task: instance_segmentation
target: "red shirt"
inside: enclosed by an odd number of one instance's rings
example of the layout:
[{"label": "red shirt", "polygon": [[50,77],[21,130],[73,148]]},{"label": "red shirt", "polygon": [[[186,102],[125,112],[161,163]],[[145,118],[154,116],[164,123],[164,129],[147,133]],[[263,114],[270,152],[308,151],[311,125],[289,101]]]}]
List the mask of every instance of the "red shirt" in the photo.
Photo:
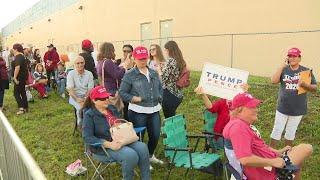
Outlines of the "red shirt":
[{"label": "red shirt", "polygon": [[[250,124],[238,118],[231,118],[230,122],[226,126],[223,131],[223,135],[225,139],[230,139],[237,159],[254,155],[264,158],[276,158],[277,154],[269,148],[261,138],[256,135],[254,131],[250,128]],[[266,170],[262,167],[249,167],[245,166],[244,169],[245,174],[249,180],[272,180],[276,179],[274,167],[271,171]]]},{"label": "red shirt", "polygon": [[222,132],[224,128],[229,121],[230,120],[229,111],[229,107],[226,99],[218,99],[218,100],[213,103],[212,102],[212,107],[209,109],[207,110],[213,113],[217,113],[217,119],[215,124],[213,128],[214,132],[222,134]]}]

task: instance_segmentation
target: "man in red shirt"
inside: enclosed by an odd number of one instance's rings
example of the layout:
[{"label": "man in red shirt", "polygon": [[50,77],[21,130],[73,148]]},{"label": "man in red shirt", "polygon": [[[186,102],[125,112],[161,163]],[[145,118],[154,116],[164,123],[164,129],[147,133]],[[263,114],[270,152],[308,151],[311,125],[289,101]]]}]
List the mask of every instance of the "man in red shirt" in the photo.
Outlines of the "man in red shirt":
[{"label": "man in red shirt", "polygon": [[[292,148],[288,146],[280,150],[276,150],[268,146],[250,127],[257,119],[258,112],[257,108],[260,103],[260,100],[256,99],[246,92],[235,96],[232,101],[231,112],[231,118],[229,122],[225,127],[223,131],[223,135],[226,141],[230,141],[236,157],[244,167],[244,173],[249,180],[271,180],[276,179],[277,175],[276,174],[275,168],[283,168],[286,164],[284,153],[287,152],[287,156],[292,164],[301,168],[303,161],[312,154],[312,146],[309,144],[301,144]],[[295,179],[300,179],[300,170],[295,175]]]},{"label": "man in red shirt", "polygon": [[43,60],[44,58],[45,67],[48,79],[48,84],[49,88],[51,84],[50,82],[52,78],[53,80],[55,76],[55,72],[57,68],[57,64],[59,63],[60,59],[59,60],[59,55],[56,50],[56,49],[53,44],[51,44],[46,47],[48,47],[48,51],[45,54]]}]

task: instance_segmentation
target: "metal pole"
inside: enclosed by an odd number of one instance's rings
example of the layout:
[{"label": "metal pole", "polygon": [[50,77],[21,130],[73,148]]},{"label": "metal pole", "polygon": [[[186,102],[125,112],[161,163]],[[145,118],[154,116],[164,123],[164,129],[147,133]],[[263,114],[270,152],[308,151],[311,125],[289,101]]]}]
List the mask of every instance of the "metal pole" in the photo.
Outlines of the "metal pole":
[{"label": "metal pole", "polygon": [[231,34],[231,53],[230,51],[231,56],[230,59],[231,57],[230,62],[230,66],[232,69],[233,65],[233,55],[234,41],[234,34]]}]

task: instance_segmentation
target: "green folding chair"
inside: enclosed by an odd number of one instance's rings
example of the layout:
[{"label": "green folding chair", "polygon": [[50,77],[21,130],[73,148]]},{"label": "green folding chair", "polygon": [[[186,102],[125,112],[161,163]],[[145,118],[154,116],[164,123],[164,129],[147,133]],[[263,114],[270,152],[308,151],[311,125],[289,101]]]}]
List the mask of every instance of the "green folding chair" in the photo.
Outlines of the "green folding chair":
[{"label": "green folding chair", "polygon": [[[215,163],[220,162],[221,156],[217,154],[213,154],[197,152],[196,150],[199,143],[200,138],[205,138],[209,135],[187,135],[186,126],[186,121],[184,115],[177,115],[172,117],[171,117],[164,120],[161,130],[164,137],[163,139],[163,143],[165,146],[165,157],[170,158],[169,168],[168,166],[169,171],[168,172],[167,179],[169,179],[170,174],[174,166],[177,167],[186,168],[186,177],[190,169],[202,170],[207,168]],[[196,138],[197,140],[194,148],[189,148],[188,138]]]},{"label": "green folding chair", "polygon": [[[208,152],[209,152],[210,149],[213,152],[220,151],[218,150],[223,150],[223,138],[222,134],[215,133],[213,130],[213,128],[216,122],[217,115],[216,113],[212,113],[207,110],[204,110],[203,117],[204,117],[204,121],[203,134],[208,135],[206,139],[205,140],[205,151]],[[213,137],[218,136],[218,141]]]}]

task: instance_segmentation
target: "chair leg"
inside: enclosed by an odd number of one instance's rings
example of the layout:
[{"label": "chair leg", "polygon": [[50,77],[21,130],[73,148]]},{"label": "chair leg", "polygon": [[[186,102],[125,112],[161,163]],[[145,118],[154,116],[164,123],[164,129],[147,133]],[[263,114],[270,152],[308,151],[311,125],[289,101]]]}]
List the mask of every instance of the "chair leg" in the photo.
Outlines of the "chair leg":
[{"label": "chair leg", "polygon": [[169,180],[169,177],[173,168],[173,165],[169,164],[169,169],[168,174],[166,179]]},{"label": "chair leg", "polygon": [[73,132],[73,136],[74,136],[78,126],[77,121],[77,110],[74,108],[75,122],[74,131]]},{"label": "chair leg", "polygon": [[190,169],[189,168],[186,170],[185,177],[186,178],[188,173]]},{"label": "chair leg", "polygon": [[226,164],[223,165],[223,166],[225,178],[227,180],[229,180],[228,170],[227,169]]}]

